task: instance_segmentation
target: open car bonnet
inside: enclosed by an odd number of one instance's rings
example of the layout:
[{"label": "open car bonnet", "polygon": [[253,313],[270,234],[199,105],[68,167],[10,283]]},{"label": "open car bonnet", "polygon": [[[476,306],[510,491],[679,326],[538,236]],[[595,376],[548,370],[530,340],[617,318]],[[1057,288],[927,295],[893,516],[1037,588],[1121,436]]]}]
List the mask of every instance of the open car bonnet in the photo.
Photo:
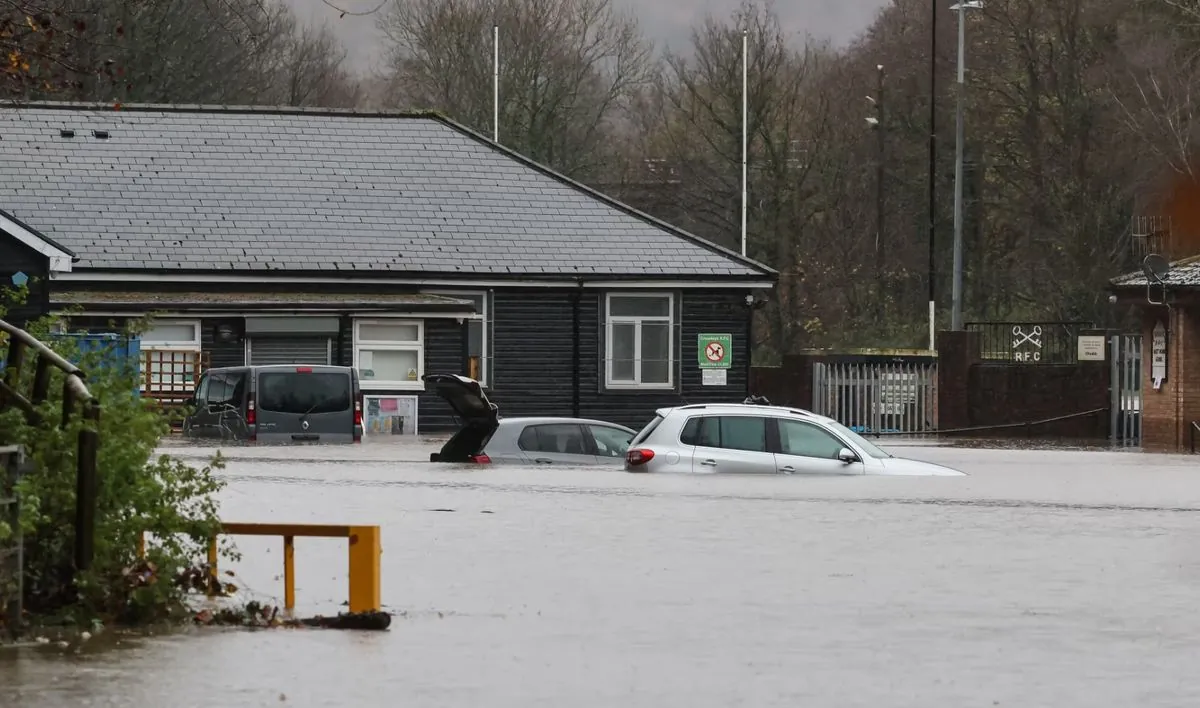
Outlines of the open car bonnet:
[{"label": "open car bonnet", "polygon": [[489,401],[480,383],[471,378],[455,374],[427,374],[422,379],[440,397],[447,401],[459,419],[462,427],[445,443],[441,451],[430,455],[431,462],[468,462],[481,453],[486,444],[498,426],[499,416],[497,406]]}]

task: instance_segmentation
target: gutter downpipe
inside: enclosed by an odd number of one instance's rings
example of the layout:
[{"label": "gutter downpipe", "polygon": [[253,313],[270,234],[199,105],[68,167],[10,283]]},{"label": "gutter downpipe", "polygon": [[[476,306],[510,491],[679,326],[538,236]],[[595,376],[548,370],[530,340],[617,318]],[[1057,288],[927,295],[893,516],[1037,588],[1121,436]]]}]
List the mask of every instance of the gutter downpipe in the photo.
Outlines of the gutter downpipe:
[{"label": "gutter downpipe", "polygon": [[580,341],[581,325],[581,302],[584,283],[583,278],[578,278],[576,291],[571,295],[572,309],[572,324],[573,342],[572,365],[572,417],[580,418],[581,406],[581,345]]}]

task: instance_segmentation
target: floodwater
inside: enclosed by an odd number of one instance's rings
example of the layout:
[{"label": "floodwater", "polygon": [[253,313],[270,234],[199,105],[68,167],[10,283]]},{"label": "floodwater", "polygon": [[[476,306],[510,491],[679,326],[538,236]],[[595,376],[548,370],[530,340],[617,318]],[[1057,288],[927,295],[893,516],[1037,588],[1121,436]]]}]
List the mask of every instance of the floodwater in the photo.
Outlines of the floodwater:
[{"label": "floodwater", "polygon": [[[383,600],[396,617],[389,632],[198,629],[73,653],[50,648],[0,650],[0,705],[39,708],[67,706],[169,706],[173,708],[280,706],[558,708],[773,707],[1131,707],[1200,705],[1200,611],[1200,459],[1115,452],[917,447],[893,441],[898,454],[955,466],[971,476],[838,478],[627,475],[619,470],[433,466],[426,462],[429,445],[231,449],[222,512],[227,521],[377,523],[383,527]],[[300,614],[335,613],[345,598],[345,541],[297,539],[297,593]],[[235,568],[246,599],[279,601],[280,540],[239,538],[243,559]],[[172,452],[202,460],[202,449],[174,446]]]}]

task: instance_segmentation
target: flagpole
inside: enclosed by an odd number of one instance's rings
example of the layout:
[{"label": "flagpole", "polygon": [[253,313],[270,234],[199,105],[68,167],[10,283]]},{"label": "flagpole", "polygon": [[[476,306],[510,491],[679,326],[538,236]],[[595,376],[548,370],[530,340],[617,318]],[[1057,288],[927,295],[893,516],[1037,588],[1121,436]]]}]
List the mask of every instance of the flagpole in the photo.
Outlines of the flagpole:
[{"label": "flagpole", "polygon": [[748,32],[744,28],[742,40],[742,153],[741,202],[741,254],[744,258],[747,253],[747,201],[748,197],[747,186],[748,136],[748,61]]},{"label": "flagpole", "polygon": [[499,30],[498,23],[493,24],[493,141],[499,142]]}]

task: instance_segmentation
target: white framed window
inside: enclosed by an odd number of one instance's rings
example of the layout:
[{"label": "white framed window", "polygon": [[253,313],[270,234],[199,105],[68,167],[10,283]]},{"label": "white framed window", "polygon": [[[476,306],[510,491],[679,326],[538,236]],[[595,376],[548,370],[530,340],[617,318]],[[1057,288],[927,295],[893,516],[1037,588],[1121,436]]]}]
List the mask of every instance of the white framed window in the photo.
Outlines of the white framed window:
[{"label": "white framed window", "polygon": [[605,300],[605,376],[606,388],[621,389],[671,389],[674,385],[675,358],[674,345],[674,321],[675,305],[673,293],[608,293]]},{"label": "white framed window", "polygon": [[468,334],[468,351],[467,374],[486,387],[490,385],[493,365],[490,348],[491,344],[489,335],[492,322],[489,291],[458,291],[436,290],[423,293],[470,301],[475,305],[476,315],[467,322]]},{"label": "white framed window", "polygon": [[378,388],[423,390],[424,384],[421,378],[424,373],[424,327],[421,321],[390,319],[359,319],[354,322],[354,361],[364,388]]},{"label": "white framed window", "polygon": [[191,395],[202,369],[201,323],[197,320],[173,320],[165,319],[152,321],[150,329],[142,333],[140,343],[141,354],[140,361],[142,378],[141,391],[160,397],[174,398]]}]

